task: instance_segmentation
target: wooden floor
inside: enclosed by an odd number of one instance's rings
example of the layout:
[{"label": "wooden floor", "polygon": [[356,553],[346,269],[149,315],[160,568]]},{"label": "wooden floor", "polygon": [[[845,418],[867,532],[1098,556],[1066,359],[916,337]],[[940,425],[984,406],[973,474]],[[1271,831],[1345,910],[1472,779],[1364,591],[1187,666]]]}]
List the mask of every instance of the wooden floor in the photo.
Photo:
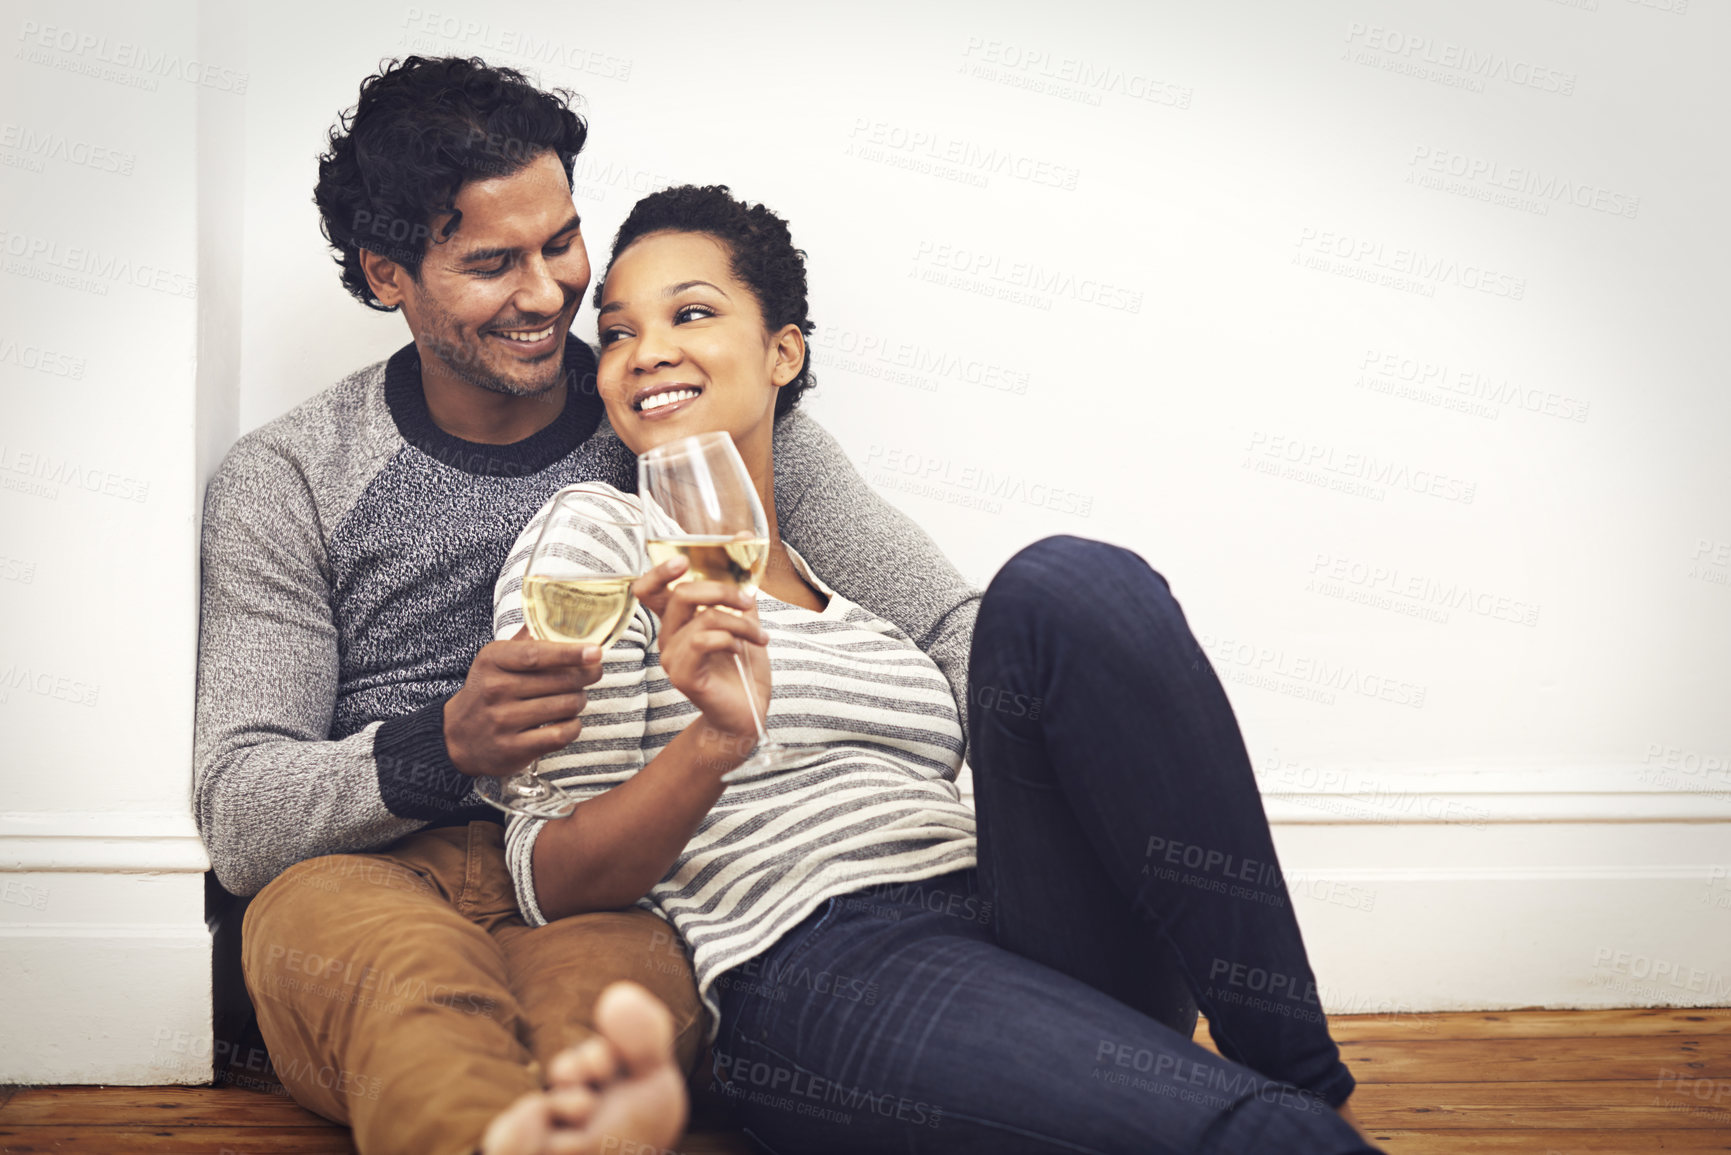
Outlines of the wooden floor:
[{"label": "wooden floor", "polygon": [[[1363,1124],[1391,1155],[1577,1155],[1731,1152],[1731,1009],[1487,1013],[1336,1018],[1330,1022],[1360,1085],[1352,1103]],[[346,1133],[278,1095],[230,1088],[31,1088],[0,1088],[0,1153],[85,1152],[107,1155],[346,1155],[354,1151]],[[679,1144],[685,1155],[729,1155],[751,1149],[734,1136],[698,1134]]]}]

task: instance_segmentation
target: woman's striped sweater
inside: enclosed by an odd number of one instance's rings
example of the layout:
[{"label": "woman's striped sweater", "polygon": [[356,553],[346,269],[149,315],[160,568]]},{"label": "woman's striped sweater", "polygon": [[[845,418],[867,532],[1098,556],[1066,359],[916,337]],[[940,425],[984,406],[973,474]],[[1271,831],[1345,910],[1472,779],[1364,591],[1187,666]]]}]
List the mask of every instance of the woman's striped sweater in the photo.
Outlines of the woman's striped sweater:
[{"label": "woman's striped sweater", "polygon": [[[823,748],[797,765],[729,783],[667,875],[639,903],[672,923],[690,950],[700,994],[718,1019],[714,985],[721,974],[752,959],[828,898],[881,884],[915,881],[975,865],[975,819],[954,785],[963,749],[963,730],[950,686],[936,665],[900,629],[827,588],[790,548],[796,567],[830,602],[820,613],[758,593],[759,616],[768,635],[773,688],[767,726],[772,739]],[[605,653],[602,679],[589,689],[582,736],[568,748],[542,760],[542,772],[578,797],[594,797],[635,774],[699,714],[666,677],[659,662],[656,618],[640,605],[624,635]],[[551,501],[520,534],[495,587],[495,636],[511,637],[522,624],[521,579]],[[535,897],[532,848],[545,820],[517,817],[508,826],[506,851],[524,918],[533,926],[546,922]],[[564,490],[581,493],[602,520],[619,517],[620,501],[636,508],[637,497],[592,482]],[[610,572],[626,572],[622,546],[597,524],[585,546]]]}]

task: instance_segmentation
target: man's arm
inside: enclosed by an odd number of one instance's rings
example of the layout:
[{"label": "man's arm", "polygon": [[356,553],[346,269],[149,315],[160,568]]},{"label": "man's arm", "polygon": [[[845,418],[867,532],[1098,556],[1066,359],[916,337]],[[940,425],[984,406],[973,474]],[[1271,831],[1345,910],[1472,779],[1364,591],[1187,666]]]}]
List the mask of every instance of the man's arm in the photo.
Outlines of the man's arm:
[{"label": "man's arm", "polygon": [[336,742],[329,739],[338,683],[338,642],[318,515],[308,481],[292,463],[258,443],[240,445],[227,459],[207,489],[202,538],[202,595],[194,776],[195,815],[221,885],[237,895],[253,894],[293,863],[318,855],[376,848],[423,827],[426,821],[394,814],[382,798],[374,747],[378,723]]},{"label": "man's arm", "polygon": [[963,734],[967,733],[967,671],[980,591],[969,585],[921,528],[869,488],[835,439],[814,420],[797,409],[776,421],[774,451],[777,516],[781,533],[830,585],[856,603],[899,626],[938,665],[949,682],[961,716]]}]

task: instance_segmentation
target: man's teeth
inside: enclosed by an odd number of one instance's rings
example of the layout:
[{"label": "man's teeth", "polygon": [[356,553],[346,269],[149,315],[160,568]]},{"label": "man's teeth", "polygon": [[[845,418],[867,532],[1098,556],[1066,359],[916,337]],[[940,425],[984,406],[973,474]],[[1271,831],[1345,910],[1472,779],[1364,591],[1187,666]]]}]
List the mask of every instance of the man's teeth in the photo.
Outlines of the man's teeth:
[{"label": "man's teeth", "polygon": [[497,335],[506,339],[523,343],[532,343],[546,338],[554,332],[555,325],[550,325],[543,329],[532,333],[508,331],[496,331]]},{"label": "man's teeth", "polygon": [[672,391],[652,396],[640,403],[639,410],[646,412],[670,404],[698,396],[700,391],[693,389]]}]

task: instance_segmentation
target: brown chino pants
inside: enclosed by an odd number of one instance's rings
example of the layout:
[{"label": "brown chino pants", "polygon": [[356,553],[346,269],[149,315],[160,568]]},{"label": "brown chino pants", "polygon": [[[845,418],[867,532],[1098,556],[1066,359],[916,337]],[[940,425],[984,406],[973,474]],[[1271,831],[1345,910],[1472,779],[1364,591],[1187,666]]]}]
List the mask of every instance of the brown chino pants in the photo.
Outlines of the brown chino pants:
[{"label": "brown chino pants", "polygon": [[668,924],[643,910],[593,913],[530,929],[519,914],[497,823],[475,823],[413,834],[379,853],[324,856],[296,864],[259,892],[244,917],[242,957],[245,977],[276,1072],[298,1103],[351,1128],[361,1155],[471,1155],[490,1120],[524,1093],[542,1087],[542,1069],[558,1051],[592,1036],[591,1013],[601,990],[617,979],[631,979],[655,993],[674,1014],[678,1059],[691,1071],[708,1025],[687,960]]}]

